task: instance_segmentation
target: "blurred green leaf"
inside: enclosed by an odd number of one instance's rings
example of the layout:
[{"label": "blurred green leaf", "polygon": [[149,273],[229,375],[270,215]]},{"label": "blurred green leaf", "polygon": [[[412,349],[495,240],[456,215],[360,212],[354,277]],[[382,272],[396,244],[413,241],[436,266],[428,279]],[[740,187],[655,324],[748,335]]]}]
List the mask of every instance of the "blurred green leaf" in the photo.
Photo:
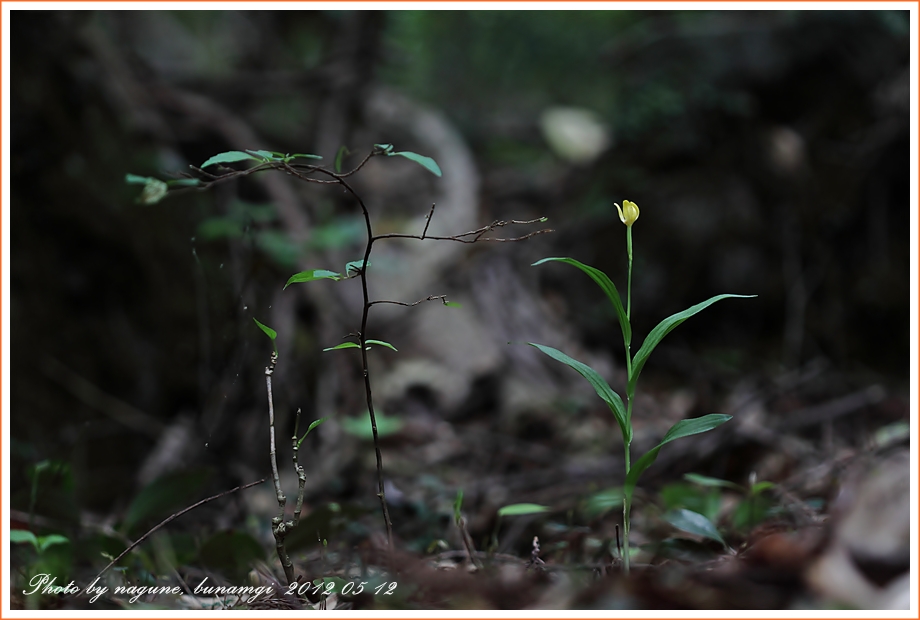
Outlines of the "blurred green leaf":
[{"label": "blurred green leaf", "polygon": [[623,503],[623,493],[621,488],[615,487],[597,492],[588,497],[585,503],[584,514],[589,519],[593,519],[602,516],[612,509],[621,508]]},{"label": "blurred green leaf", "polygon": [[21,544],[27,543],[31,544],[36,551],[39,551],[39,545],[38,540],[34,533],[28,530],[12,529],[10,532],[10,543]]},{"label": "blurred green leaf", "polygon": [[50,534],[50,535],[38,537],[37,542],[37,548],[39,552],[43,552],[50,547],[61,544],[69,544],[70,542],[69,538],[58,534]]},{"label": "blurred green leaf", "polygon": [[729,548],[727,544],[713,523],[703,515],[686,509],[679,509],[665,514],[663,518],[674,527],[685,532],[713,540],[720,543],[727,549]]},{"label": "blurred green leaf", "polygon": [[350,153],[346,146],[341,146],[338,150],[334,162],[334,171],[337,173],[341,173],[343,160]]},{"label": "blurred green leaf", "polygon": [[248,153],[241,151],[231,151],[214,155],[203,163],[199,168],[204,168],[211,165],[217,164],[232,163],[241,161],[252,160],[261,162],[261,159]]},{"label": "blurred green leaf", "polygon": [[519,516],[543,513],[549,511],[549,508],[545,506],[529,503],[519,503],[505,506],[499,509],[498,514],[499,517],[510,516]]},{"label": "blurred green leaf", "polygon": [[318,269],[314,270],[309,270],[300,272],[291,276],[283,288],[285,289],[290,285],[294,283],[308,282],[320,279],[330,279],[338,281],[342,279],[341,274],[333,271],[322,269]]},{"label": "blurred green leaf", "polygon": [[459,525],[461,518],[461,511],[463,500],[463,490],[459,488],[453,504],[454,516],[455,523]]},{"label": "blurred green leaf", "polygon": [[387,152],[387,156],[401,156],[419,164],[438,177],[442,176],[441,170],[435,160],[429,157],[420,155],[413,152]]},{"label": "blurred green leaf", "polygon": [[384,341],[372,339],[365,340],[366,344],[377,344],[391,349],[394,351],[398,351],[395,346],[391,344]]},{"label": "blurred green leaf", "polygon": [[452,302],[448,301],[443,304],[445,306],[455,308],[460,308],[463,306],[462,305],[456,302]]},{"label": "blurred green leaf", "polygon": [[164,182],[158,179],[150,178],[145,185],[140,197],[136,200],[141,204],[150,205],[156,204],[164,198],[168,192],[168,185]]},{"label": "blurred green leaf", "polygon": [[701,487],[697,485],[685,483],[673,483],[664,486],[659,492],[660,498],[666,510],[675,510],[681,508],[685,508],[701,514],[712,520],[716,519],[721,508],[722,496],[719,487]]},{"label": "blurred green leaf", "polygon": [[149,524],[149,522],[167,517],[171,511],[175,511],[187,506],[193,497],[210,477],[212,472],[207,469],[192,469],[165,475],[143,488],[134,498],[127,509],[122,525],[122,531],[129,534],[139,526]]},{"label": "blurred green leaf", "polygon": [[323,349],[323,353],[324,352],[343,349],[354,348],[360,348],[359,344],[352,342],[346,342],[335,346]]},{"label": "blurred green leaf", "polygon": [[[373,438],[373,433],[368,412],[366,410],[364,415],[353,418],[342,418],[341,421],[342,428],[346,433],[364,440],[369,440]],[[397,433],[403,427],[404,423],[402,419],[392,416],[385,416],[379,412],[375,412],[376,423],[377,425],[378,437],[383,437]]]},{"label": "blurred green leaf", "polygon": [[693,473],[684,474],[684,478],[689,481],[704,487],[715,487],[728,488],[738,490],[743,490],[743,487],[732,482]]},{"label": "blurred green leaf", "polygon": [[243,234],[243,226],[236,220],[224,217],[217,217],[204,220],[198,225],[197,234],[205,241],[223,238],[240,238]]},{"label": "blurred green leaf", "polygon": [[149,181],[153,180],[155,181],[156,179],[152,177],[147,177],[135,175],[130,173],[125,175],[125,183],[131,184],[146,185]]},{"label": "blurred green leaf", "polygon": [[254,562],[265,559],[265,553],[261,544],[250,535],[244,532],[224,531],[216,534],[204,542],[199,552],[199,559],[203,565],[224,575],[234,580],[243,580],[250,571]]},{"label": "blurred green leaf", "polygon": [[296,153],[289,156],[292,159],[298,158],[313,159],[323,159],[323,157],[318,155],[312,154],[300,153]]},{"label": "blurred green leaf", "polygon": [[247,149],[246,152],[259,158],[267,162],[272,160],[279,159],[284,156],[277,157],[275,153],[270,151],[262,150],[251,150]]}]

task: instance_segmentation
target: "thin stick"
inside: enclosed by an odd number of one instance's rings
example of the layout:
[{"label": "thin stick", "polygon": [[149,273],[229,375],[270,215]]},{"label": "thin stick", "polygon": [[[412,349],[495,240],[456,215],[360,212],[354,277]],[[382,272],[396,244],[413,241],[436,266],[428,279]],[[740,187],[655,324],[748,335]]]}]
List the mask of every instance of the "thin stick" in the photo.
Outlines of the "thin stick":
[{"label": "thin stick", "polygon": [[432,217],[437,203],[433,203],[429,212],[426,218],[426,222],[421,238],[423,240],[425,239],[427,231],[431,222]]},{"label": "thin stick", "polygon": [[99,579],[102,575],[128,553],[157,531],[172,521],[190,511],[204,504],[241,490],[249,488],[265,482],[266,478],[261,479],[261,480],[236,487],[202,500],[170,516],[154,527],[147,532],[136,541],[130,545],[97,574],[95,579]]},{"label": "thin stick", "polygon": [[286,497],[282,491],[276,455],[274,416],[272,388],[271,380],[278,356],[274,351],[271,357],[270,366],[265,368],[266,382],[268,401],[270,440],[270,457],[273,482],[279,507],[279,514],[272,518],[272,532],[276,542],[276,550],[284,571],[288,586],[294,582],[293,564],[286,550],[284,542],[288,529],[288,524],[284,522],[284,512],[286,504]]},{"label": "thin stick", "polygon": [[449,304],[445,295],[431,295],[426,298],[410,303],[387,300],[376,300],[369,303],[369,307],[378,304],[390,304],[408,307],[412,307],[429,301],[440,300],[445,305]]}]

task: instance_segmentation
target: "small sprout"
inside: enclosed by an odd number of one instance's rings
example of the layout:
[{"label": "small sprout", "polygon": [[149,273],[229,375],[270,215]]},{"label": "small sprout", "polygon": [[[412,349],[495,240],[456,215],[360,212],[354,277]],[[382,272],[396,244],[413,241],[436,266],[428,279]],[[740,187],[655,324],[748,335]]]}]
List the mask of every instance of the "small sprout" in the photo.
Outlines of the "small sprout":
[{"label": "small sprout", "polygon": [[139,204],[152,205],[157,203],[165,197],[168,191],[168,185],[163,181],[153,178],[149,178],[142,191],[141,195],[138,199]]},{"label": "small sprout", "polygon": [[253,318],[254,321],[261,330],[271,339],[273,345],[275,356],[278,352],[277,346],[275,341],[277,336],[277,332],[273,329],[261,323],[257,319]]}]

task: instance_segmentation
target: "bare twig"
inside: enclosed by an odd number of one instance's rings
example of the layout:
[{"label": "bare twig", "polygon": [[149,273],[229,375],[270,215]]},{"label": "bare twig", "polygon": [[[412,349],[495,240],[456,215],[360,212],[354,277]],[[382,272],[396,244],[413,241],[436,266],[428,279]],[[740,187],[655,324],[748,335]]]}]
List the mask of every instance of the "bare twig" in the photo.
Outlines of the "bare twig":
[{"label": "bare twig", "polygon": [[261,480],[236,487],[202,500],[170,516],[148,531],[136,541],[130,545],[97,574],[95,579],[98,579],[124,556],[140,544],[154,533],[175,519],[204,504],[241,490],[249,488],[265,482],[266,478],[261,479]]},{"label": "bare twig", "polygon": [[368,303],[371,306],[378,304],[390,304],[408,307],[412,307],[429,301],[440,300],[445,305],[449,304],[445,295],[430,295],[430,296],[412,303],[387,300],[376,300]]},{"label": "bare twig", "polygon": [[265,371],[268,402],[270,441],[270,456],[273,482],[279,507],[279,514],[272,518],[272,532],[276,542],[276,550],[284,571],[288,585],[294,582],[293,564],[286,550],[284,542],[290,525],[284,521],[284,512],[286,504],[286,497],[282,491],[276,455],[274,416],[272,385],[271,379],[278,359],[277,353],[273,353],[271,357],[270,366],[266,367]]},{"label": "bare twig", "polygon": [[[413,303],[385,300],[369,300],[366,268],[374,243],[380,239],[402,238],[423,240],[427,239],[471,243],[482,241],[506,242],[519,241],[552,231],[548,228],[517,237],[505,238],[485,237],[487,233],[509,225],[523,225],[546,222],[546,217],[529,220],[497,220],[484,227],[453,236],[427,236],[436,205],[432,203],[422,235],[401,234],[397,233],[374,235],[369,211],[363,200],[345,179],[360,170],[374,156],[386,154],[385,150],[375,147],[354,169],[346,173],[337,173],[316,165],[282,161],[265,162],[245,170],[233,171],[221,176],[212,175],[198,168],[191,167],[209,179],[197,187],[205,189],[218,182],[249,175],[266,169],[277,169],[308,183],[339,184],[358,202],[365,220],[366,230],[366,242],[362,267],[358,271],[361,281],[363,297],[363,307],[360,330],[355,334],[361,350],[361,364],[376,459],[378,494],[385,523],[389,550],[393,549],[392,525],[386,500],[382,459],[371,386],[367,352],[367,327],[369,311],[372,306],[378,304],[390,304],[410,307],[438,299],[447,306],[446,295],[433,295]],[[273,476],[280,509],[279,515],[273,519],[273,529],[280,558],[289,582],[293,580],[293,569],[284,549],[283,541],[287,530],[296,525],[299,519],[305,475],[297,461],[296,428],[294,438],[294,462],[300,483],[300,489],[294,521],[285,522],[283,518],[285,498],[281,490],[275,454],[273,409],[271,393],[271,375],[276,358],[272,357],[272,369],[266,368],[271,434],[271,452]],[[323,175],[325,179],[309,176],[314,174]]]}]

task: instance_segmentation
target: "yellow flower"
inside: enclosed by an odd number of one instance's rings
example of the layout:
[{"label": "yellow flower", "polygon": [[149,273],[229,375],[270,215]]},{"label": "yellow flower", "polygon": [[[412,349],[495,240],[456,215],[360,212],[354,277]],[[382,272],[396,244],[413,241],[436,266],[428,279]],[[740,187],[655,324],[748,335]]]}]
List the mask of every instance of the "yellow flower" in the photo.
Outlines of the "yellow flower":
[{"label": "yellow flower", "polygon": [[638,218],[640,213],[636,203],[624,199],[623,208],[621,209],[620,205],[615,203],[617,209],[621,220],[627,227],[631,227]]}]

